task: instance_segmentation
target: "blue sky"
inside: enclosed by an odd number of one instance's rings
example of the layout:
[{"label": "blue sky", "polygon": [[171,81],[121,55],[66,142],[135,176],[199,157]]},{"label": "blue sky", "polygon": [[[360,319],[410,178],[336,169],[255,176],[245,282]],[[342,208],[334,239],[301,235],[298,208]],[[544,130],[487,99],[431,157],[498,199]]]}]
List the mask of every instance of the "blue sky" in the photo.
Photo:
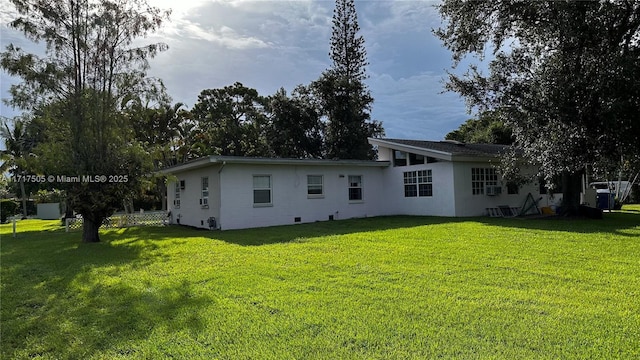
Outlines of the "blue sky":
[{"label": "blue sky", "polygon": [[[297,84],[306,84],[318,78],[321,72],[330,66],[329,47],[333,1],[302,0],[297,1],[197,0],[149,0],[155,6],[174,9],[171,20],[157,33],[146,40],[153,41],[164,41],[170,48],[152,60],[149,74],[163,80],[174,102],[183,102],[191,109],[201,90],[226,86],[238,81],[249,87],[256,88],[261,95],[270,95],[283,86],[289,93]],[[371,117],[383,122],[387,137],[432,140],[440,140],[471,116],[467,114],[464,102],[456,93],[442,93],[446,70],[451,66],[451,55],[432,34],[431,29],[441,26],[441,20],[435,8],[436,1],[384,1],[356,1],[356,9],[369,60],[367,83],[375,100]],[[0,0],[0,25],[2,49],[11,42],[23,45],[27,43],[20,34],[5,26],[12,17],[7,0]],[[1,96],[6,99],[8,86],[16,80],[1,72]],[[0,114],[9,118],[20,112],[7,107],[3,103]]]}]

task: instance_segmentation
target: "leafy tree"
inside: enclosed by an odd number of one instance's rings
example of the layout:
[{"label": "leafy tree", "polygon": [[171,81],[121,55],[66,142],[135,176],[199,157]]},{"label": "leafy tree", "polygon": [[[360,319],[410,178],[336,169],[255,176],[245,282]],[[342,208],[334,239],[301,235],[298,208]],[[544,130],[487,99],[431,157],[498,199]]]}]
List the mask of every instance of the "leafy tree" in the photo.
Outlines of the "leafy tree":
[{"label": "leafy tree", "polygon": [[474,65],[462,76],[451,74],[446,88],[464,95],[470,106],[495,110],[506,125],[512,128],[517,145],[523,149],[523,155],[529,162],[538,165],[548,182],[559,174],[563,177],[563,208],[575,212],[579,203],[580,177],[585,166],[593,166],[603,158],[613,161],[640,153],[640,122],[634,120],[640,108],[640,3],[633,1],[597,1],[581,2],[559,1],[471,1],[446,0],[438,7],[447,25],[434,32],[452,52],[455,67],[469,54],[483,55],[488,46],[493,48],[493,56],[486,75]]},{"label": "leafy tree", "polygon": [[28,158],[36,143],[36,137],[29,127],[29,119],[25,117],[20,118],[14,118],[11,122],[13,123],[10,128],[9,121],[3,121],[0,128],[0,135],[4,141],[5,150],[0,150],[0,160],[4,161],[0,167],[0,174],[4,174],[7,171],[11,171],[13,178],[18,180],[21,195],[23,217],[27,218],[27,194],[25,188],[25,180],[23,176],[26,175],[27,165]]},{"label": "leafy tree", "polygon": [[330,56],[332,60],[332,67],[324,72],[319,79],[311,85],[322,106],[324,114],[328,119],[325,135],[328,158],[357,159],[370,159],[375,157],[375,153],[369,144],[367,138],[381,136],[384,132],[380,122],[370,120],[370,111],[373,103],[373,99],[364,81],[367,77],[366,72],[367,60],[364,45],[364,38],[358,34],[359,28],[355,6],[353,0],[337,0],[333,15],[333,21]]},{"label": "leafy tree", "polygon": [[266,131],[270,151],[273,156],[291,158],[321,158],[323,154],[323,125],[321,121],[321,113],[319,107],[315,104],[311,95],[307,88],[300,86],[294,90],[291,98],[287,96],[286,91],[282,88],[266,99],[265,108],[269,121]]},{"label": "leafy tree", "polygon": [[21,31],[29,40],[46,43],[46,55],[42,57],[27,53],[11,44],[0,56],[0,66],[11,75],[22,78],[22,82],[11,87],[11,104],[27,110],[38,110],[40,117],[49,120],[53,126],[48,133],[49,142],[38,146],[38,162],[43,173],[60,175],[113,176],[127,176],[128,182],[87,182],[63,184],[67,191],[70,207],[82,215],[84,222],[82,238],[84,242],[99,242],[98,229],[102,223],[138,185],[141,175],[147,171],[145,151],[134,138],[130,123],[123,111],[123,103],[153,85],[146,77],[148,60],[168,47],[162,43],[139,46],[135,40],[156,30],[170,14],[150,6],[143,0],[30,0],[11,0],[19,15],[9,26]]},{"label": "leafy tree", "polygon": [[481,113],[478,119],[470,119],[461,125],[458,129],[446,134],[445,139],[468,143],[478,143],[497,144],[508,145],[513,144],[513,137],[512,130],[508,127],[494,114],[490,112]]},{"label": "leafy tree", "polygon": [[[153,203],[161,203],[162,210],[166,210],[166,178],[158,170],[187,160],[177,159],[176,152],[177,142],[180,135],[181,126],[188,116],[188,111],[183,109],[184,103],[168,104],[168,98],[161,103],[153,105],[147,103],[143,105],[140,100],[133,102],[129,116],[132,124],[136,139],[140,141],[145,150],[150,156],[153,168],[153,174],[148,176],[143,184],[143,188],[138,197],[144,195]],[[131,203],[127,207],[133,211],[132,203],[136,199],[130,199]]]},{"label": "leafy tree", "polygon": [[177,132],[171,144],[172,156],[176,164],[185,162],[208,154],[207,144],[205,144],[206,138],[198,126],[197,122],[193,120],[193,114],[189,111],[180,111],[181,122],[176,129]]},{"label": "leafy tree", "polygon": [[201,132],[204,144],[209,148],[208,154],[239,156],[268,156],[269,152],[266,138],[265,129],[266,118],[263,110],[264,100],[255,89],[248,88],[237,81],[234,85],[225,87],[221,89],[213,89],[203,90],[198,97],[198,101],[191,112]]}]

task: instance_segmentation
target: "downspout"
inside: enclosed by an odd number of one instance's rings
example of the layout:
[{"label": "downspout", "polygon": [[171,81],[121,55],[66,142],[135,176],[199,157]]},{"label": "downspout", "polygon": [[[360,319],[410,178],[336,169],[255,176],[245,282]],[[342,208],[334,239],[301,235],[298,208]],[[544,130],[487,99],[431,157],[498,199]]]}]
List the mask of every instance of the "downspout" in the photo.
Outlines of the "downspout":
[{"label": "downspout", "polygon": [[218,213],[217,226],[219,230],[221,228],[222,220],[222,203],[223,205],[222,197],[222,193],[221,188],[222,184],[221,173],[224,168],[226,164],[226,161],[223,161],[221,166],[219,170],[218,171],[218,192],[219,196]]}]

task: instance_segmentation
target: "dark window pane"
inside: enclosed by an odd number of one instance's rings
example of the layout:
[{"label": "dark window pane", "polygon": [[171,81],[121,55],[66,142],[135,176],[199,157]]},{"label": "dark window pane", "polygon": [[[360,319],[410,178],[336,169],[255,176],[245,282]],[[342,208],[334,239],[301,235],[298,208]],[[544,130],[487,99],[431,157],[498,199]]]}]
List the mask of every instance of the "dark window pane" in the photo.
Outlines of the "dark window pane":
[{"label": "dark window pane", "polygon": [[417,190],[415,185],[405,185],[404,188],[405,197],[416,197],[417,195]]},{"label": "dark window pane", "polygon": [[271,202],[270,195],[270,190],[254,190],[254,203],[257,204],[267,204]]},{"label": "dark window pane", "polygon": [[433,194],[433,189],[432,184],[420,184],[419,187],[419,196],[432,196]]},{"label": "dark window pane", "polygon": [[349,188],[349,200],[362,200],[362,189],[360,188]]}]

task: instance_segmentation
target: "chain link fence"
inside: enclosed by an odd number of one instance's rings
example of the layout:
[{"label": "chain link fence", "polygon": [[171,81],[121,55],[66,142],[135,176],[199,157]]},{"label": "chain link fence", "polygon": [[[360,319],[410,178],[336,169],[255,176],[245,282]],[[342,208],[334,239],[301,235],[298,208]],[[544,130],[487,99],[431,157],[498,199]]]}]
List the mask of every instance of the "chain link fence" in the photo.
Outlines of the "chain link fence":
[{"label": "chain link fence", "polygon": [[[128,214],[115,214],[105,220],[100,229],[105,229],[120,228],[136,226],[161,226],[169,224],[168,223],[167,211],[156,211],[150,212]],[[74,218],[66,218],[66,232],[82,229],[83,223],[82,217],[78,217]]]}]

